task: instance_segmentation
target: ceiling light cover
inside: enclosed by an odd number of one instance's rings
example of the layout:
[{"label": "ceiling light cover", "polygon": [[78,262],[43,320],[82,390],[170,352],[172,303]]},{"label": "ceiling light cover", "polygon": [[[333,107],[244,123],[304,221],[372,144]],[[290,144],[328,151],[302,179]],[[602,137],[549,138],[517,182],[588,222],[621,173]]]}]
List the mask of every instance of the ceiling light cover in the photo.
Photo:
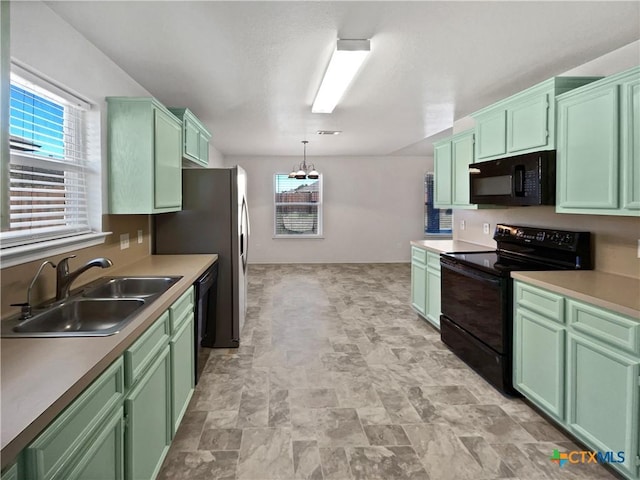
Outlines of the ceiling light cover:
[{"label": "ceiling light cover", "polygon": [[319,135],[338,135],[342,133],[342,131],[334,130],[318,130],[317,133]]},{"label": "ceiling light cover", "polygon": [[336,49],[332,56],[312,106],[312,113],[331,113],[352,81],[370,51],[370,40],[338,40]]}]

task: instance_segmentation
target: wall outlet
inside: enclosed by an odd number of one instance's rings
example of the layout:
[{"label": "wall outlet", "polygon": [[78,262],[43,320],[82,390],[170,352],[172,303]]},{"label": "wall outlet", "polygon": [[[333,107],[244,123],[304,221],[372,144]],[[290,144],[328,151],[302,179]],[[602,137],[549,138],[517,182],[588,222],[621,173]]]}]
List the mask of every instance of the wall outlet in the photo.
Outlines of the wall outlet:
[{"label": "wall outlet", "polygon": [[490,224],[488,223],[483,223],[483,232],[485,235],[489,235],[490,233]]},{"label": "wall outlet", "polygon": [[465,230],[466,226],[466,224],[465,220],[461,220],[460,223],[460,230]]},{"label": "wall outlet", "polygon": [[144,243],[143,242],[143,230],[139,229],[138,231],[137,229],[137,240],[138,244]]},{"label": "wall outlet", "polygon": [[129,248],[129,235],[128,233],[124,233],[120,235],[120,246],[121,250],[123,250]]}]

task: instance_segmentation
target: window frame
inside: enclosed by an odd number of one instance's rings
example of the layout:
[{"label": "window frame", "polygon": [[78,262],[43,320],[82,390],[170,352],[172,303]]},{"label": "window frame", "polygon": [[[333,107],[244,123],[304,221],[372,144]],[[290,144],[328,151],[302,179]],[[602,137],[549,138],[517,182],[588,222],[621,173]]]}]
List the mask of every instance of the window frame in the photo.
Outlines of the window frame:
[{"label": "window frame", "polygon": [[[437,232],[428,232],[427,219],[429,204],[434,205],[435,203],[433,198],[435,187],[435,175],[433,171],[430,171],[425,173],[423,177],[424,187],[423,194],[424,192],[424,207],[423,211],[424,223],[423,228],[424,238],[441,239],[449,239],[453,238],[453,209],[431,208],[434,210],[438,210],[441,214],[450,211],[452,227],[451,231]],[[430,192],[428,190],[427,184],[429,175],[432,177],[434,188],[432,188]],[[429,194],[431,192],[431,201],[429,202]]]},{"label": "window frame", "polygon": [[[37,237],[25,235],[23,241],[15,240],[16,234],[10,234],[0,240],[0,269],[87,247],[104,243],[106,236],[112,232],[102,232],[103,201],[102,196],[103,174],[100,135],[100,112],[96,105],[82,98],[54,81],[12,59],[10,66],[10,73],[33,85],[33,90],[37,95],[41,89],[43,96],[55,96],[77,108],[82,108],[85,118],[81,133],[87,149],[84,156],[85,163],[83,171],[87,178],[84,205],[87,211],[87,228],[80,231],[73,232],[68,230],[48,237]],[[1,146],[4,150],[2,158],[2,190],[6,193],[1,206],[3,222],[9,223],[10,211],[9,190],[10,181],[9,164],[37,164],[45,161],[13,154],[8,143]],[[11,79],[7,78],[7,83],[11,86]],[[18,80],[18,88],[23,88]],[[6,76],[11,76],[8,71]]]},{"label": "window frame", "polygon": [[[323,176],[321,173],[317,180],[319,185],[318,190],[318,202],[276,202],[276,192],[278,181],[278,176],[283,176],[288,177],[289,173],[274,173],[273,178],[272,201],[273,199],[273,234],[272,238],[277,239],[320,239],[324,238],[323,221],[323,187],[324,181]],[[284,205],[317,206],[317,233],[313,234],[277,234],[277,207],[280,205]]]}]

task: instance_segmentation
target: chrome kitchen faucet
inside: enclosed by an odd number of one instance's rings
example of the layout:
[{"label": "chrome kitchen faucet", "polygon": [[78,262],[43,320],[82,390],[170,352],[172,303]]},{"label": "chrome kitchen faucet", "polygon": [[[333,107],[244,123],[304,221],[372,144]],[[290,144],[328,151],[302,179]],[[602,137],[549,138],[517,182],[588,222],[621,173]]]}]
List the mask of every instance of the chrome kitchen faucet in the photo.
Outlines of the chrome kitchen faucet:
[{"label": "chrome kitchen faucet", "polygon": [[56,300],[61,300],[68,297],[71,285],[77,277],[92,267],[97,267],[106,268],[110,267],[114,264],[110,259],[102,257],[96,258],[89,261],[83,266],[72,272],[69,271],[68,260],[77,257],[74,255],[61,259],[58,264],[56,272]]},{"label": "chrome kitchen faucet", "polygon": [[38,269],[31,282],[27,290],[27,296],[26,303],[11,304],[11,306],[21,306],[21,318],[24,319],[30,318],[32,315],[31,294],[32,289],[44,267],[49,264],[54,268],[57,266],[52,262],[47,260],[42,263]]}]

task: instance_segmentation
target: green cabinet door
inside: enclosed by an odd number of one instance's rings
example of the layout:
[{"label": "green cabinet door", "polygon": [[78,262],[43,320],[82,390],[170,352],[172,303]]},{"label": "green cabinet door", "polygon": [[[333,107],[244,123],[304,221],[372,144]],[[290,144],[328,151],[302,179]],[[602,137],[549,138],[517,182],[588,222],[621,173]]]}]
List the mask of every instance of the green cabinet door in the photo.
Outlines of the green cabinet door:
[{"label": "green cabinet door", "polygon": [[411,271],[411,301],[412,305],[422,316],[426,316],[426,303],[427,287],[426,283],[427,279],[426,274],[426,265],[412,260]]},{"label": "green cabinet door", "polygon": [[209,160],[209,140],[206,135],[201,133],[199,136],[199,162],[202,166],[207,167]]},{"label": "green cabinet door", "polygon": [[167,345],[129,393],[124,401],[126,426],[125,437],[125,479],[130,480],[145,480],[154,479],[157,475],[171,443],[171,370],[169,345]]},{"label": "green cabinet door", "polygon": [[521,151],[546,147],[548,143],[549,129],[548,121],[549,95],[545,93],[533,95],[529,98],[524,99],[509,106],[507,110],[507,148],[510,153],[516,154]]},{"label": "green cabinet door", "polygon": [[208,145],[211,135],[204,125],[200,121],[189,109],[182,107],[170,107],[169,110],[181,120],[183,124],[183,138],[182,157],[186,160],[201,167],[208,167]]},{"label": "green cabinet door", "polygon": [[474,162],[474,137],[473,132],[466,132],[466,133],[454,136],[451,141],[452,159],[453,194],[452,197],[454,206],[469,206],[470,189],[469,174],[469,165]]},{"label": "green cabinet door", "polygon": [[558,102],[557,203],[559,212],[564,208],[587,209],[591,211],[602,209],[618,209],[618,141],[618,104],[619,90],[616,84],[607,84],[600,88],[591,88],[581,94],[560,98]]},{"label": "green cabinet door", "polygon": [[624,82],[621,86],[621,147],[622,179],[622,208],[629,210],[640,210],[640,73],[636,77]]},{"label": "green cabinet door", "polygon": [[436,328],[440,329],[441,298],[441,279],[439,271],[427,267],[427,274],[426,317]]},{"label": "green cabinet door", "polygon": [[194,390],[194,317],[193,313],[189,313],[189,320],[182,324],[179,330],[175,333],[170,342],[171,368],[172,418],[172,436],[174,436],[185,413]]},{"label": "green cabinet door", "polygon": [[515,311],[513,355],[514,363],[514,386],[531,401],[551,416],[560,421],[564,421],[565,369],[565,327],[538,314],[524,308],[517,306]]},{"label": "green cabinet door", "polygon": [[108,97],[108,127],[109,213],[116,214],[151,214],[177,211],[181,210],[181,189],[182,123],[155,99],[147,97]]},{"label": "green cabinet door", "polygon": [[506,150],[506,109],[499,109],[476,118],[476,126],[475,133],[477,145],[476,159],[481,160],[487,158],[505,154]]},{"label": "green cabinet door", "polygon": [[181,161],[181,133],[180,125],[168,114],[155,108],[154,113],[154,139],[155,161],[154,190],[154,205],[156,209],[173,208],[180,209],[182,200]]},{"label": "green cabinet door", "polygon": [[8,468],[4,471],[2,473],[0,476],[0,480],[19,480],[19,473],[18,464],[13,464]]},{"label": "green cabinet door", "polygon": [[124,476],[124,445],[123,441],[124,431],[123,408],[121,407],[114,412],[97,434],[89,443],[89,448],[81,458],[75,462],[74,468],[62,477],[66,480],[122,480]]},{"label": "green cabinet door", "polygon": [[438,208],[444,208],[449,207],[452,203],[452,155],[451,142],[447,140],[445,143],[434,144],[434,205]]},{"label": "green cabinet door", "polygon": [[637,461],[639,428],[639,391],[640,361],[614,351],[584,337],[568,332],[568,344],[567,423],[570,430],[594,450],[605,452],[624,452],[625,462],[612,465],[633,479],[639,474]]},{"label": "green cabinet door", "polygon": [[184,155],[197,162],[199,158],[200,140],[200,134],[197,125],[189,118],[186,115],[183,120],[184,124]]}]

